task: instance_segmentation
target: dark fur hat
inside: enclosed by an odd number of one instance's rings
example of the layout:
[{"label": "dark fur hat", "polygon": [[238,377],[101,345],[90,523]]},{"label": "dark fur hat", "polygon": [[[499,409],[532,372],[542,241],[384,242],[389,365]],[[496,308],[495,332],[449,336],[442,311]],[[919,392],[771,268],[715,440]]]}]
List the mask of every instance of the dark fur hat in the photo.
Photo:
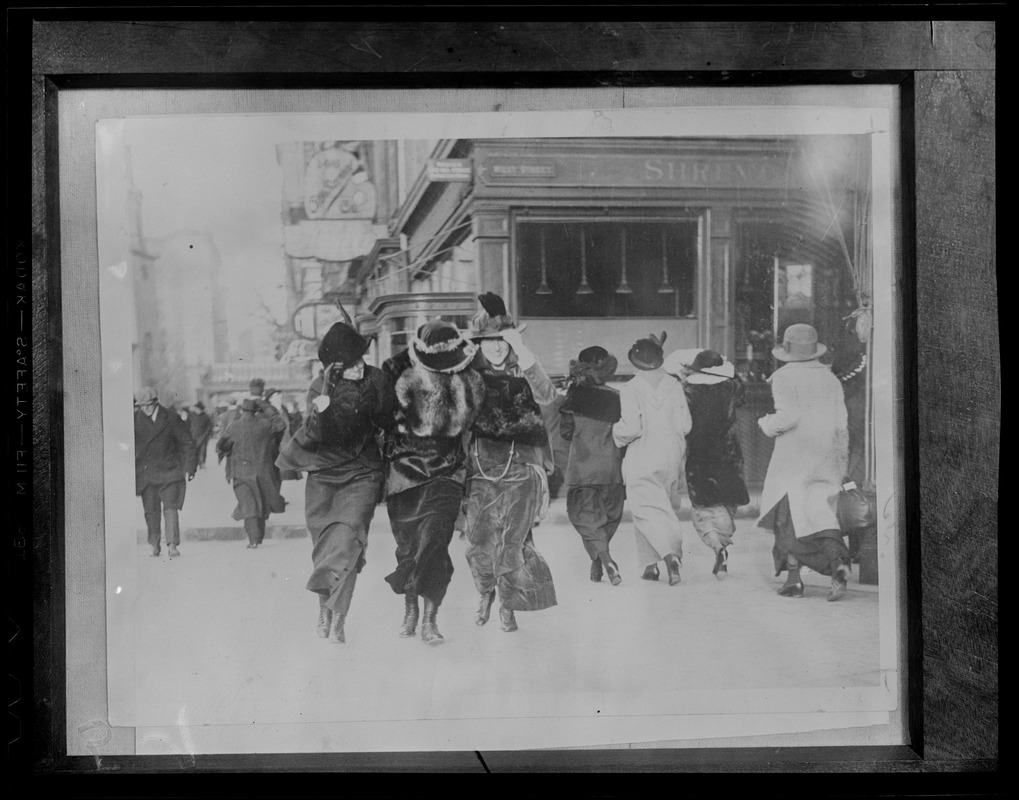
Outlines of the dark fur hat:
[{"label": "dark fur hat", "polygon": [[337,322],[332,325],[323,338],[318,349],[318,356],[324,367],[336,363],[345,366],[350,365],[366,353],[370,345],[370,341],[361,335],[350,325],[344,322]]}]

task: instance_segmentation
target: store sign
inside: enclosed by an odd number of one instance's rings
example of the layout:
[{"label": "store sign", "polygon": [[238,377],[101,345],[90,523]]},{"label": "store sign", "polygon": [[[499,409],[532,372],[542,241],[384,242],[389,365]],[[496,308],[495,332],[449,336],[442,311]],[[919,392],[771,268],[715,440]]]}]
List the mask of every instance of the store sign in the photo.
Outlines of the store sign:
[{"label": "store sign", "polygon": [[473,170],[471,161],[467,159],[430,159],[427,165],[427,179],[434,182],[471,182],[473,178]]},{"label": "store sign", "polygon": [[491,185],[524,183],[557,186],[648,187],[747,188],[784,188],[797,184],[788,173],[788,159],[783,155],[765,155],[750,157],[719,155],[676,155],[606,154],[564,154],[553,159],[503,156],[486,158],[479,164],[478,173],[482,184]]}]

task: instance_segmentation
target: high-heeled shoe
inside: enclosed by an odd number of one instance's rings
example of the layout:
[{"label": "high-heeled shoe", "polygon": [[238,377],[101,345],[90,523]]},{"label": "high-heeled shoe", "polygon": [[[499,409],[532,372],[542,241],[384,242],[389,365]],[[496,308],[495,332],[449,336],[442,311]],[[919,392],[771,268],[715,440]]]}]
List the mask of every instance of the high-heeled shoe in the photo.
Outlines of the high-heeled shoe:
[{"label": "high-heeled shoe", "polygon": [[781,596],[799,598],[804,596],[804,587],[803,583],[799,581],[791,582],[787,582],[785,585],[779,589],[777,593]]},{"label": "high-heeled shoe", "polygon": [[681,581],[680,571],[681,561],[677,555],[673,554],[667,554],[664,559],[668,573],[668,581],[670,586],[678,585]]},{"label": "high-heeled shoe", "polygon": [[656,564],[653,564],[646,567],[641,577],[642,580],[658,581],[660,574]]},{"label": "high-heeled shoe", "polygon": [[727,576],[727,553],[726,548],[722,547],[716,553],[716,558],[713,570],[713,573],[718,580],[724,580]]},{"label": "high-heeled shoe", "polygon": [[838,600],[842,598],[846,592],[850,571],[848,566],[841,564],[833,570],[831,581],[831,587],[827,599],[829,602]]},{"label": "high-heeled shoe", "polygon": [[483,626],[488,622],[490,615],[492,605],[496,596],[496,592],[494,589],[489,592],[481,596],[479,607],[475,617],[476,625]]},{"label": "high-heeled shoe", "polygon": [[505,632],[513,632],[518,630],[518,628],[513,610],[501,606],[499,611],[502,630]]},{"label": "high-heeled shoe", "polygon": [[622,581],[621,575],[617,565],[610,557],[605,557],[604,562],[604,569],[612,585],[615,586],[619,585]]},{"label": "high-heeled shoe", "polygon": [[602,563],[599,558],[592,559],[590,570],[590,580],[594,582],[600,582],[603,576],[603,568]]}]

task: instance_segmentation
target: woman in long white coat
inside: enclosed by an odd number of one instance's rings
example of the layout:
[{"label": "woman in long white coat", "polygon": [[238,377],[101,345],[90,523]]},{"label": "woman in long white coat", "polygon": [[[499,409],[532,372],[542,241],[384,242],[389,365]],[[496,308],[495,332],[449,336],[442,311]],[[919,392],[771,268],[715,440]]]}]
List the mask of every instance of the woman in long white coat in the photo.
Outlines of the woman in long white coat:
[{"label": "woman in long white coat", "polygon": [[662,348],[666,335],[663,331],[661,339],[652,336],[635,342],[627,357],[639,372],[620,389],[620,420],[613,425],[613,438],[617,447],[627,447],[622,464],[622,473],[626,488],[626,500],[633,518],[639,563],[645,566],[643,579],[658,580],[658,561],[665,561],[670,585],[679,584],[682,555],[682,534],[678,514],[681,504],[687,436],[693,425],[682,382],[662,369],[664,359]]},{"label": "woman in long white coat", "polygon": [[769,378],[776,412],[758,420],[762,432],[776,439],[761,498],[762,515],[757,524],[775,534],[774,552],[776,576],[787,569],[787,579],[778,594],[789,597],[802,597],[804,590],[800,575],[800,564],[833,578],[828,600],[837,600],[844,594],[850,569],[849,554],[842,537],[836,511],[840,487],[846,473],[848,454],[847,414],[841,384],[828,367],[817,359],[828,349],[817,341],[817,332],[811,325],[797,324],[787,327],[782,345],[773,350],[774,357],[786,363]]}]

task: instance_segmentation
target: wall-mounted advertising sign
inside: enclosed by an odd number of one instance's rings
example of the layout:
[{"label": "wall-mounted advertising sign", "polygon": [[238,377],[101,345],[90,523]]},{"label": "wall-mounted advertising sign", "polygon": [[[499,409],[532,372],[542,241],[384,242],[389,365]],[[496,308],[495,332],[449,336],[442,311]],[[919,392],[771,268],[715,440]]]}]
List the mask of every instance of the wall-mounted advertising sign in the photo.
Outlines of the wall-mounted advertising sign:
[{"label": "wall-mounted advertising sign", "polygon": [[427,165],[427,176],[430,181],[437,182],[471,182],[473,178],[472,162],[468,159],[430,159]]}]

